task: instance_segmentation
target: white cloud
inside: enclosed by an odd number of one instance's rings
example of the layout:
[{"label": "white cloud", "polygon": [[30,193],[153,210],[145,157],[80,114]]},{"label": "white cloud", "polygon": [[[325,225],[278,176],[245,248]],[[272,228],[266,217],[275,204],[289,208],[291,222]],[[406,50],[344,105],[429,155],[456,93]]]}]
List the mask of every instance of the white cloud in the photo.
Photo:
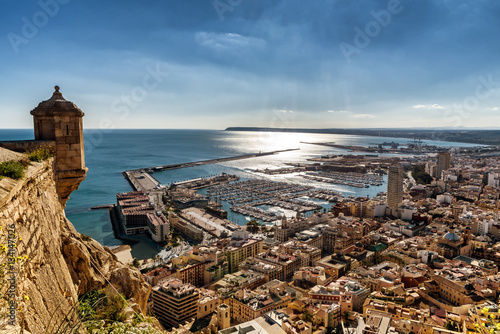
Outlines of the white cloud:
[{"label": "white cloud", "polygon": [[294,111],[292,110],[280,109],[278,110],[277,111],[277,112],[282,113],[294,113]]},{"label": "white cloud", "polygon": [[490,108],[486,108],[486,110],[491,111],[496,111],[500,110],[500,108],[498,107],[494,107]]},{"label": "white cloud", "polygon": [[416,104],[418,105],[414,105],[413,108],[418,109],[445,109],[445,107],[438,104],[425,104],[427,105],[421,104]]},{"label": "white cloud", "polygon": [[199,32],[195,34],[195,39],[198,44],[204,47],[221,50],[235,49],[248,48],[260,48],[265,45],[265,41],[257,38],[245,36],[239,34],[233,33],[223,33],[203,32]]},{"label": "white cloud", "polygon": [[356,114],[354,115],[353,116],[353,117],[358,118],[375,118],[376,116],[369,114]]},{"label": "white cloud", "polygon": [[350,111],[344,110],[337,110],[339,111],[331,110],[326,111],[329,113],[347,113]]}]

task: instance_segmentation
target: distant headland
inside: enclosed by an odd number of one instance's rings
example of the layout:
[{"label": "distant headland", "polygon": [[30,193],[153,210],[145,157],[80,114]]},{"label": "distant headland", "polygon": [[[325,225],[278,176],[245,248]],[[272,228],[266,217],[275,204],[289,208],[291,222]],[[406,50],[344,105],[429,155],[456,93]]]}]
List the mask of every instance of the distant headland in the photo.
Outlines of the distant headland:
[{"label": "distant headland", "polygon": [[300,128],[280,128],[258,127],[228,127],[224,131],[250,131],[273,132],[285,132],[331,134],[342,134],[387,137],[394,137],[414,139],[434,140],[469,143],[484,145],[500,145],[500,130],[462,129],[422,128],[415,129],[409,128],[355,128],[328,128],[322,129]]}]

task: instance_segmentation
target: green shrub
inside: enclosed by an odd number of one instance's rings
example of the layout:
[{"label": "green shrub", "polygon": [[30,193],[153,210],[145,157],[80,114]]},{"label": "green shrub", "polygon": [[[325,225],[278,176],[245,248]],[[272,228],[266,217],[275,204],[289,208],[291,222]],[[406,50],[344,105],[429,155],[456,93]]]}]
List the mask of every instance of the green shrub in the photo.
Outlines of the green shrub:
[{"label": "green shrub", "polygon": [[160,334],[165,333],[159,330],[154,328],[150,325],[143,327],[136,327],[131,324],[118,322],[107,324],[100,322],[93,322],[95,323],[89,324],[88,329],[90,333],[97,334],[119,334],[123,333],[132,334]]},{"label": "green shrub", "polygon": [[25,153],[29,155],[28,156],[29,160],[39,162],[45,160],[50,157],[53,156],[53,151],[51,147],[47,145],[44,145],[39,147],[33,151],[29,151]]},{"label": "green shrub", "polygon": [[52,321],[54,314],[51,317],[44,333],[49,334],[72,334],[81,333],[104,334],[162,334],[163,332],[154,328],[154,323],[158,321],[151,317],[145,317],[137,313],[125,323],[126,317],[123,311],[127,304],[123,295],[115,293],[111,288],[107,288],[100,290],[92,290],[88,292],[79,299],[79,302],[74,305],[60,322]]},{"label": "green shrub", "polygon": [[86,293],[80,301],[78,307],[78,315],[82,321],[94,320],[96,316],[96,310],[101,308],[107,300],[106,294],[102,291],[93,290]]},{"label": "green shrub", "polygon": [[0,177],[4,176],[9,177],[15,179],[20,179],[24,177],[24,169],[25,167],[22,162],[18,161],[10,160],[12,161],[8,161],[1,163],[0,164]]},{"label": "green shrub", "polygon": [[121,312],[125,306],[125,302],[123,296],[116,294],[112,294],[111,292],[103,290],[93,290],[82,296],[84,297],[80,300],[78,312],[79,316],[82,321],[98,320],[113,321],[124,321],[123,316]]}]

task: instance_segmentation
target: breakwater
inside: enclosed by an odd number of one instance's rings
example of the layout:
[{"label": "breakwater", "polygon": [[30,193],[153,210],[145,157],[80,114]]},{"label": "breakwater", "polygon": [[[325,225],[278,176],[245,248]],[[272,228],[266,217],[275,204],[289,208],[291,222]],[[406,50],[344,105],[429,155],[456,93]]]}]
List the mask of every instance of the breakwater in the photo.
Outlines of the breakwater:
[{"label": "breakwater", "polygon": [[162,171],[181,168],[193,167],[202,165],[219,163],[237,160],[252,158],[272,155],[285,152],[299,150],[300,148],[279,150],[267,152],[263,152],[234,156],[230,157],[213,159],[182,163],[151,167],[142,168],[131,170],[125,172],[151,172]]}]

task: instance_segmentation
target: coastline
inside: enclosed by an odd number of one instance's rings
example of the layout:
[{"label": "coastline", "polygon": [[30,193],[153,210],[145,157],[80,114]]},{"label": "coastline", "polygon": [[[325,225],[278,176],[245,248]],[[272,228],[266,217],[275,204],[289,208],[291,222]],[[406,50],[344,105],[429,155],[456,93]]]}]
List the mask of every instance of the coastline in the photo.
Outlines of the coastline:
[{"label": "coastline", "polygon": [[329,129],[293,128],[274,128],[252,127],[228,127],[223,131],[271,132],[299,133],[322,134],[334,134],[353,135],[379,137],[405,138],[409,139],[441,141],[448,142],[458,142],[470,144],[477,144],[478,146],[491,145],[500,145],[500,130],[481,130],[463,129],[459,130],[451,129],[373,129],[366,128],[358,129],[337,129],[333,128]]}]

